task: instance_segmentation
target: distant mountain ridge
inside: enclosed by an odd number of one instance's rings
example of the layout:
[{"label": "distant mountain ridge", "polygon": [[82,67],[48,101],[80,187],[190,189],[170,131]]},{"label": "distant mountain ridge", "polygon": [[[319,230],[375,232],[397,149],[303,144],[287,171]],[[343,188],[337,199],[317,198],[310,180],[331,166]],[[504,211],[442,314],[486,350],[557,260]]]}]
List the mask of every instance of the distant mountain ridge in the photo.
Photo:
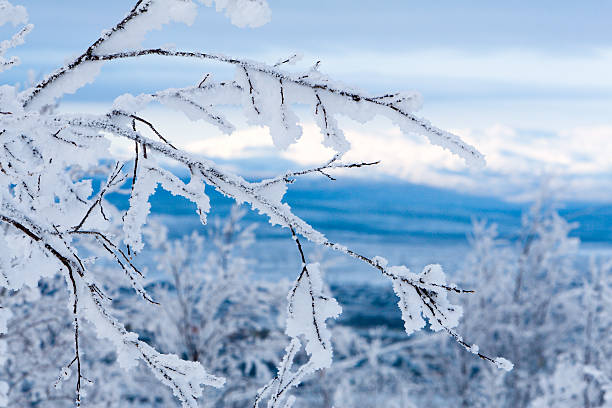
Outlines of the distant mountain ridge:
[{"label": "distant mountain ridge", "polygon": [[[516,237],[522,214],[530,204],[511,203],[492,197],[478,196],[445,189],[390,180],[341,179],[334,181],[309,177],[297,180],[289,187],[284,199],[296,213],[316,228],[325,233],[365,234],[371,239],[413,242],[437,240],[444,241],[465,241],[472,228],[472,219],[484,219],[497,224],[501,236],[510,240]],[[586,242],[612,242],[612,204],[575,203],[560,203],[560,214],[568,220],[578,223],[578,228],[571,234]],[[185,228],[190,225],[189,216],[193,216],[193,225],[190,229],[197,228],[199,223],[192,203],[159,188],[151,198],[152,214],[187,217],[182,224]],[[206,190],[211,200],[211,217],[226,215],[233,202],[207,186]],[[267,227],[267,219],[253,212],[248,212],[245,222],[258,222],[263,224],[258,230],[258,237],[268,237],[286,235],[282,229]],[[107,198],[121,209],[127,208],[127,196],[114,194]],[[172,231],[172,233],[182,235],[183,231]]]}]

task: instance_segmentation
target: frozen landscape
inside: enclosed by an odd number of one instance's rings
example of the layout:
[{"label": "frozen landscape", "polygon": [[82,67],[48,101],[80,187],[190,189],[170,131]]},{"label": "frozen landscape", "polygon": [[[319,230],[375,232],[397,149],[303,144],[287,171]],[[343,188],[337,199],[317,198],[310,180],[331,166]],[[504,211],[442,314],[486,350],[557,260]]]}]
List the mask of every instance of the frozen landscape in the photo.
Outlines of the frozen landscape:
[{"label": "frozen landscape", "polygon": [[24,408],[103,407],[403,408],[422,407],[586,408],[612,407],[612,146],[612,97],[610,5],[563,2],[496,4],[482,1],[459,6],[451,1],[428,4],[313,1],[302,3],[255,0],[144,0],[103,2],[0,0],[0,397],[0,406]]}]

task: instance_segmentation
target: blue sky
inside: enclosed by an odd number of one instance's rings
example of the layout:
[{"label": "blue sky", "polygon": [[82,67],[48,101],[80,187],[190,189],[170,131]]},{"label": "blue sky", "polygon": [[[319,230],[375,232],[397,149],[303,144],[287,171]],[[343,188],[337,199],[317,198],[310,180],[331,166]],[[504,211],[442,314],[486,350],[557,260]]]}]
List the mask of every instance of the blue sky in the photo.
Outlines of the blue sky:
[{"label": "blue sky", "polygon": [[[149,36],[146,44],[156,46],[172,43],[180,49],[203,50],[273,62],[295,51],[304,53],[302,68],[322,59],[321,69],[335,78],[373,93],[394,90],[418,90],[425,100],[421,114],[440,126],[455,132],[479,148],[488,158],[489,166],[479,173],[468,170],[461,162],[418,138],[405,139],[386,121],[376,121],[364,127],[346,121],[345,126],[355,148],[352,159],[383,159],[380,174],[409,181],[521,199],[542,174],[552,174],[564,181],[566,197],[612,201],[612,147],[608,142],[612,136],[612,31],[610,27],[611,2],[522,1],[506,2],[476,1],[467,2],[337,1],[270,1],[273,21],[258,29],[242,29],[232,26],[224,16],[202,5],[194,26],[175,25]],[[112,26],[130,8],[130,1],[87,2],[68,0],[48,2],[30,0],[19,2],[27,7],[35,27],[26,44],[15,53],[22,57],[23,66],[3,74],[3,82],[25,81],[29,69],[36,76],[48,71],[85,48],[103,29]],[[199,63],[150,59],[105,66],[97,83],[66,99],[69,105],[109,101],[125,91],[136,93],[192,84],[210,70],[218,76],[231,76],[231,70]],[[254,143],[263,129],[249,129],[245,124],[229,142],[211,130],[203,138],[197,127],[177,124],[181,115],[167,115],[167,132],[198,133],[198,138],[177,139],[194,150],[226,160],[267,160],[272,156],[295,162],[297,166],[310,165],[311,152],[326,153],[316,149],[316,130],[305,123],[307,138],[288,152],[275,152],[266,138]],[[393,150],[381,149],[378,137],[384,137]],[[381,157],[362,157],[373,153]]]},{"label": "blue sky", "polygon": [[[310,57],[322,59],[330,71],[347,74],[359,81],[359,85],[372,91],[386,90],[389,85],[402,86],[411,85],[436,98],[458,97],[459,92],[468,96],[515,96],[532,97],[537,94],[559,97],[571,97],[588,94],[609,97],[612,93],[611,78],[606,78],[606,89],[574,85],[581,74],[570,65],[571,61],[589,61],[594,64],[604,51],[612,49],[612,32],[609,21],[612,10],[612,3],[601,1],[579,2],[547,1],[481,2],[339,1],[271,1],[272,21],[258,29],[241,29],[230,25],[223,15],[203,6],[192,28],[177,24],[159,33],[152,33],[148,42],[152,45],[172,43],[181,48],[276,59],[288,53],[299,51]],[[99,33],[122,17],[132,3],[124,1],[84,2],[63,0],[51,2],[28,0],[20,2],[27,7],[36,29],[28,39],[28,66],[49,68],[87,46]],[[571,79],[568,84],[549,81],[538,86],[531,83],[529,72],[521,72],[524,76],[505,78],[490,71],[500,66],[481,66],[495,56],[504,54],[529,56],[528,60],[551,61],[558,63],[556,77],[562,72]],[[453,77],[466,77],[452,68],[454,60],[483,79],[466,85],[452,81]],[[422,62],[416,60],[406,61],[400,66],[390,67],[398,62],[398,56],[430,56]],[[510,71],[513,65],[522,66],[521,61],[507,59],[504,63]],[[441,65],[431,74],[426,73],[434,62]],[[385,76],[377,78],[376,72],[382,65]],[[515,89],[517,84],[530,89]],[[414,77],[425,80],[415,84]],[[535,78],[542,74],[534,71]],[[376,60],[365,58],[374,55]]]}]

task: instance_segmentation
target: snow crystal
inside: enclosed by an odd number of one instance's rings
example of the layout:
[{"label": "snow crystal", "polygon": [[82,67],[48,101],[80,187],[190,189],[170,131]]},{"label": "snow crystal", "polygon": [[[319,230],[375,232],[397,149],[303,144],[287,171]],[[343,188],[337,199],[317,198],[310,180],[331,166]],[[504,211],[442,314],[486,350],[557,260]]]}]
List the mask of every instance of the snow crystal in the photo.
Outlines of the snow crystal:
[{"label": "snow crystal", "polygon": [[218,12],[225,10],[226,16],[230,18],[231,23],[239,27],[258,27],[264,25],[270,21],[271,17],[271,11],[266,1],[264,0],[199,0],[204,4],[210,7],[214,1]]},{"label": "snow crystal", "polygon": [[389,268],[389,272],[398,277],[400,277],[393,280],[393,288],[396,294],[399,298],[398,305],[401,311],[405,330],[408,335],[423,328],[425,326],[425,322],[421,316],[422,301],[415,290],[412,286],[404,283],[401,278],[414,278],[417,276],[409,271],[409,269],[403,266]]},{"label": "snow crystal", "polygon": [[449,302],[447,298],[447,290],[442,287],[447,282],[444,273],[440,265],[427,265],[419,275],[410,272],[405,266],[394,266],[387,270],[393,281],[393,288],[399,298],[398,305],[401,311],[406,333],[410,334],[425,327],[424,317],[428,319],[431,329],[436,331],[457,326],[462,313],[462,308]]},{"label": "snow crystal", "polygon": [[6,0],[0,0],[0,26],[10,23],[13,25],[17,25],[19,24],[26,23],[28,19],[28,15],[27,11],[24,7],[20,5],[14,6]]},{"label": "snow crystal", "polygon": [[197,8],[195,4],[190,1],[178,0],[157,0],[149,2],[144,2],[139,9],[146,9],[146,12],[141,13],[125,24],[123,28],[117,31],[102,33],[107,39],[96,49],[96,53],[101,54],[109,54],[126,50],[139,48],[145,37],[149,31],[161,29],[163,26],[172,22],[179,22],[190,26],[194,22],[197,12]]},{"label": "snow crystal", "polygon": [[124,218],[123,229],[125,236],[124,243],[132,247],[134,251],[139,252],[144,246],[142,239],[142,226],[146,223],[146,219],[150,211],[151,206],[149,202],[149,197],[154,194],[158,181],[157,174],[147,168],[155,167],[151,163],[148,167],[145,159],[141,159],[142,161],[137,172],[137,175],[129,202],[130,206]]},{"label": "snow crystal", "polygon": [[144,94],[145,95],[134,96],[128,93],[116,97],[113,103],[113,109],[128,113],[133,114],[141,110],[149,103],[153,100],[153,96]]},{"label": "snow crystal", "polygon": [[494,362],[497,367],[506,371],[511,371],[514,367],[513,363],[512,363],[506,359],[501,357],[496,357],[498,358],[495,358]]},{"label": "snow crystal", "polygon": [[[78,69],[69,71],[64,74],[44,88],[44,91],[38,93],[36,98],[28,105],[29,109],[38,109],[46,105],[53,105],[55,100],[66,94],[70,94],[74,93],[81,88],[89,83],[93,83],[100,72],[103,62],[97,61],[87,61],[80,64]],[[30,94],[31,90],[25,90],[21,97],[25,97]],[[59,70],[47,76],[47,78],[58,74],[62,69]]]},{"label": "snow crystal", "polygon": [[372,261],[377,265],[383,268],[386,268],[388,264],[388,260],[385,258],[380,256],[376,256],[372,258]]},{"label": "snow crystal", "polygon": [[287,186],[286,182],[281,181],[275,182],[268,182],[271,180],[264,180],[256,185],[260,185],[262,186],[257,188],[258,193],[259,193],[267,199],[272,202],[276,203],[280,203],[285,194],[287,190]]},{"label": "snow crystal", "polygon": [[325,368],[331,366],[332,358],[331,333],[325,322],[328,318],[335,318],[340,315],[342,309],[334,298],[327,297],[323,293],[323,283],[318,262],[307,265],[288,296],[288,312],[286,334],[293,338],[303,335],[306,341],[306,351],[310,356],[310,360],[316,369]]}]

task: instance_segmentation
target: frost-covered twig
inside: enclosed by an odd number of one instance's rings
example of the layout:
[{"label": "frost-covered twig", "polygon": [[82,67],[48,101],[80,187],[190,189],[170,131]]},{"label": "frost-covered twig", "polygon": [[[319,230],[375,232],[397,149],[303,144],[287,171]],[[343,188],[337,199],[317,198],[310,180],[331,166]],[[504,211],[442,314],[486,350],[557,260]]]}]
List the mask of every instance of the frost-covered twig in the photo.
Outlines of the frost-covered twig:
[{"label": "frost-covered twig", "polygon": [[292,178],[312,173],[318,172],[324,175],[334,181],[335,179],[322,170],[345,168],[357,168],[371,166],[379,164],[380,161],[371,162],[351,163],[347,164],[339,163],[333,163],[333,160],[323,165],[315,168],[313,168],[294,172],[290,172],[278,177],[260,182],[260,188],[264,188],[270,186],[271,184],[284,182],[285,183],[291,183],[293,182]]},{"label": "frost-covered twig", "polygon": [[[428,122],[413,115],[405,108],[394,101],[386,98],[368,96],[357,91],[337,86],[326,78],[319,80],[301,74],[292,75],[266,65],[215,54],[210,54],[198,52],[174,51],[158,48],[101,55],[83,55],[79,63],[74,66],[70,65],[36,87],[36,92],[26,97],[23,105],[28,106],[47,86],[73,70],[84,61],[101,62],[151,55],[203,59],[236,65],[244,72],[251,106],[258,116],[260,113],[256,103],[254,78],[249,75],[249,71],[261,75],[262,82],[271,79],[284,82],[286,88],[290,85],[303,89],[309,89],[314,98],[315,114],[322,117],[324,130],[327,137],[339,139],[328,141],[328,145],[343,153],[348,149],[343,135],[332,136],[331,125],[336,128],[325,104],[333,104],[339,113],[346,114],[359,120],[364,120],[360,104],[371,105],[372,112],[365,116],[366,120],[375,113],[385,115],[398,124],[404,132],[425,134],[433,144],[441,146],[458,155],[470,163],[476,165],[484,165],[484,158],[476,149],[462,141],[456,136],[435,127]],[[311,102],[312,98],[295,95],[296,102]],[[323,92],[329,100],[323,101]],[[337,105],[342,101],[343,106]]]},{"label": "frost-covered twig", "polygon": [[[7,70],[16,65],[20,62],[19,58],[14,56],[7,59],[5,57],[6,52],[10,49],[21,45],[25,42],[25,38],[33,28],[33,24],[26,24],[28,20],[27,12],[23,6],[14,6],[5,0],[0,0],[0,26],[11,22],[13,26],[20,24],[25,24],[22,28],[9,39],[0,42],[0,73]],[[2,112],[6,114],[11,112]]]},{"label": "frost-covered twig", "polygon": [[104,213],[102,201],[106,193],[113,187],[121,185],[125,179],[125,176],[119,177],[122,173],[123,165],[120,166],[119,163],[116,163],[115,167],[105,185],[100,191],[97,196],[93,203],[89,208],[84,216],[78,224],[74,228],[75,232],[79,230],[83,225],[95,207],[98,206],[102,215],[104,219],[108,221],[108,219]]}]

